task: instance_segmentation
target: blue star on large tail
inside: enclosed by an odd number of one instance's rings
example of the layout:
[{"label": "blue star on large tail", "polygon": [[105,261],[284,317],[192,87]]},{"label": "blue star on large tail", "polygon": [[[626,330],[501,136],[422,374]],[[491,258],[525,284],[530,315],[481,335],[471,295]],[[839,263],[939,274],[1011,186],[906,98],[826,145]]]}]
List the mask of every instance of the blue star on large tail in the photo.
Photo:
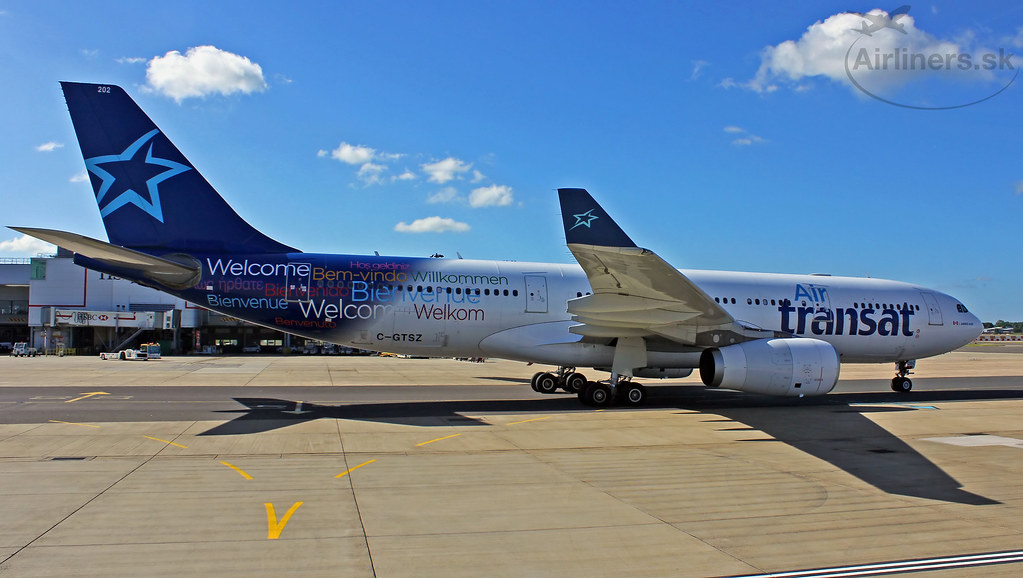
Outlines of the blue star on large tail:
[{"label": "blue star on large tail", "polygon": [[[145,134],[129,146],[120,155],[108,155],[93,157],[85,161],[88,170],[103,180],[95,195],[103,217],[107,216],[118,209],[127,205],[134,205],[162,223],[164,221],[158,186],[164,181],[192,169],[188,166],[166,159],[153,157],[153,145],[149,142],[160,132],[157,128]],[[145,180],[149,201],[133,189],[133,183]],[[120,193],[105,203],[103,201],[116,183],[124,187]],[[144,158],[135,158],[146,143],[150,143]],[[120,163],[109,171],[99,166]],[[153,167],[164,167],[164,171]]]}]

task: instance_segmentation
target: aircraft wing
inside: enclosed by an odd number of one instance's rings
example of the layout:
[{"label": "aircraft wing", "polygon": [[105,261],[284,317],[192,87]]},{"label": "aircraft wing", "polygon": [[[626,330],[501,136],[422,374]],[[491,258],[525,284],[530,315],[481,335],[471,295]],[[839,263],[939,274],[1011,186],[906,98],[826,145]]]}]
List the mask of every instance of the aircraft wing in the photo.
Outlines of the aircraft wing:
[{"label": "aircraft wing", "polygon": [[114,269],[139,273],[145,277],[170,287],[183,288],[197,284],[201,275],[201,265],[192,258],[191,262],[183,258],[180,262],[166,257],[158,257],[74,233],[49,229],[17,227],[8,228],[59,246]]},{"label": "aircraft wing", "polygon": [[685,345],[709,347],[774,335],[735,319],[691,280],[652,251],[638,247],[584,189],[558,189],[568,247],[587,275],[594,294],[568,301],[568,311],[581,325],[570,328],[573,333],[594,337],[660,336]]}]

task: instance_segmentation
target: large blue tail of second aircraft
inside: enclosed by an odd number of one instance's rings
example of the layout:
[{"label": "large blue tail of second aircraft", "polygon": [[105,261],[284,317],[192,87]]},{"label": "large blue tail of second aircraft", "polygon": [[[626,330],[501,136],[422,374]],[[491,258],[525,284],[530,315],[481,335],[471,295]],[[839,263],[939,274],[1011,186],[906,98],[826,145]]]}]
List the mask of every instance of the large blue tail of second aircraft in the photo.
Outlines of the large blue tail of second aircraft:
[{"label": "large blue tail of second aircraft", "polygon": [[188,252],[252,253],[298,252],[297,250],[267,237],[243,220],[181,153],[123,89],[114,85],[61,82],[62,88],[110,243],[149,253]]}]

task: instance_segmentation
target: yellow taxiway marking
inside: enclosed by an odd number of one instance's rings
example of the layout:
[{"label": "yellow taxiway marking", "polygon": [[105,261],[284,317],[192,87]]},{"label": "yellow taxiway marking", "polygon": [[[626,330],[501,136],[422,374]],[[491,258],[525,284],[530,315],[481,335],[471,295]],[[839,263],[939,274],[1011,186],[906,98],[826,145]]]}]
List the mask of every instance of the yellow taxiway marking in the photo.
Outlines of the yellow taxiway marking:
[{"label": "yellow taxiway marking", "polygon": [[49,420],[50,422],[55,423],[59,423],[87,427],[96,428],[100,428],[101,426],[86,424],[72,422],[68,422],[59,420]]},{"label": "yellow taxiway marking", "polygon": [[106,392],[89,392],[83,394],[79,397],[72,399],[66,401],[66,403],[70,403],[91,397],[99,395],[111,395]]},{"label": "yellow taxiway marking", "polygon": [[546,416],[548,417],[543,417],[530,419],[514,422],[507,424],[508,425],[515,425],[530,422],[545,420],[550,419],[554,416]]},{"label": "yellow taxiway marking", "polygon": [[423,442],[416,444],[417,447],[426,445],[432,443],[460,436],[463,434],[459,433],[458,434],[454,434],[447,436]]},{"label": "yellow taxiway marking", "polygon": [[[225,461],[220,461],[219,463],[228,467],[236,471],[247,480],[253,480],[252,476],[247,473],[236,466],[229,463]],[[183,447],[185,446],[180,446]]]},{"label": "yellow taxiway marking", "polygon": [[285,514],[280,521],[277,520],[274,507],[272,503],[265,503],[268,527],[268,539],[278,539],[280,535],[290,518],[303,503],[301,501],[295,503]]},{"label": "yellow taxiway marking", "polygon": [[171,441],[165,440],[159,438],[148,436],[144,436],[142,437],[156,441],[162,442],[166,444],[171,445],[178,447],[187,449],[187,446],[182,445]]},{"label": "yellow taxiway marking", "polygon": [[376,458],[368,461],[348,469],[344,472],[334,477],[336,478],[340,478],[345,476],[353,471],[362,467],[370,464],[376,461]]}]

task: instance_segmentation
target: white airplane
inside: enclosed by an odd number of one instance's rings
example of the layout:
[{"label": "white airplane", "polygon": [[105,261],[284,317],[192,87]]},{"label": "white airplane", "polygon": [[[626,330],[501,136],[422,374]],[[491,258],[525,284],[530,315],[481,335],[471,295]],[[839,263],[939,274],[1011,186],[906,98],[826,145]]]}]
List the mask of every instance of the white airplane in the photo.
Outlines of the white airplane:
[{"label": "white airplane", "polygon": [[[216,311],[314,340],[411,355],[502,358],[558,366],[556,371],[536,373],[531,386],[540,393],[573,392],[587,405],[641,404],[647,391],[632,378],[684,378],[697,367],[706,386],[782,396],[821,395],[834,389],[842,362],[896,362],[892,389],[907,393],[913,386],[908,376],[917,359],[948,352],[974,340],[983,324],[954,297],[914,284],[868,278],[677,270],[651,251],[638,247],[584,189],[559,188],[566,240],[579,265],[544,263],[304,253],[263,235],[241,219],[122,89],[112,85],[61,83],[110,243],[63,231],[18,227],[11,228],[74,251],[76,264],[153,287]],[[577,368],[611,372],[607,381],[590,381]]]}]

